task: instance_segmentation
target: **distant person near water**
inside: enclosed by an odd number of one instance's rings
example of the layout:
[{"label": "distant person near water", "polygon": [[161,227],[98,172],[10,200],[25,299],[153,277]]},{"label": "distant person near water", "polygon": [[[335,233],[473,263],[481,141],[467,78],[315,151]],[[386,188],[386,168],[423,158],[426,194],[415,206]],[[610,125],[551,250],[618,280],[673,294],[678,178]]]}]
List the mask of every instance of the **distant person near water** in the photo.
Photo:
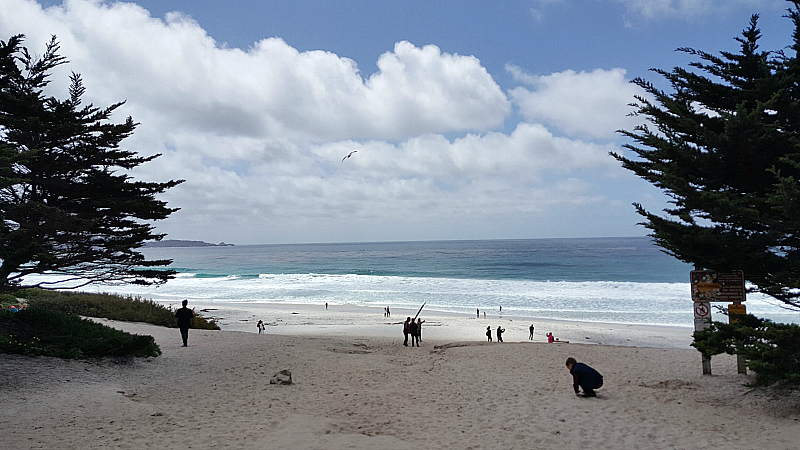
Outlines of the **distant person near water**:
[{"label": "distant person near water", "polygon": [[178,309],[175,314],[180,331],[183,343],[183,347],[187,347],[188,337],[188,331],[191,325],[191,322],[194,317],[194,313],[188,307],[187,309],[188,300],[182,300],[182,308]]},{"label": "distant person near water", "polygon": [[477,318],[480,318],[480,312],[479,308],[477,309],[476,310],[476,314]]},{"label": "distant person near water", "polygon": [[503,342],[502,335],[503,332],[505,332],[505,329],[500,326],[498,326],[496,330],[497,337],[497,341],[499,342]]},{"label": "distant person near water", "polygon": [[388,305],[386,308],[387,317],[391,317],[390,309]]},{"label": "distant person near water", "polygon": [[586,364],[577,362],[574,357],[568,357],[565,364],[570,373],[573,377],[573,387],[576,395],[578,395],[581,388],[584,392],[583,397],[596,397],[594,390],[603,386],[603,376],[597,371]]},{"label": "distant person near water", "polygon": [[328,308],[328,304],[326,301],[325,305],[326,311]]},{"label": "distant person near water", "polygon": [[548,343],[554,343],[555,338],[554,337],[551,332],[549,332],[546,334]]},{"label": "distant person near water", "polygon": [[534,331],[535,329],[533,324],[531,324],[529,328],[530,333],[529,336],[529,340],[533,340],[534,338]]},{"label": "distant person near water", "polygon": [[261,320],[259,320],[257,324],[258,332],[261,335],[265,328],[263,321]]},{"label": "distant person near water", "polygon": [[408,331],[411,336],[412,343],[411,345],[413,348],[416,344],[416,346],[419,347],[419,329],[417,323],[417,322],[412,319],[409,324],[409,329]]},{"label": "distant person near water", "polygon": [[408,346],[408,337],[410,325],[409,323],[411,319],[412,318],[408,317],[407,318],[403,325],[404,342],[403,344],[404,346]]},{"label": "distant person near water", "polygon": [[421,335],[422,323],[426,322],[420,318],[418,318],[417,321],[417,331],[418,343],[421,342],[422,342]]},{"label": "distant person near water", "polygon": [[492,335],[491,326],[487,326],[486,337],[487,335],[488,342],[492,342]]}]

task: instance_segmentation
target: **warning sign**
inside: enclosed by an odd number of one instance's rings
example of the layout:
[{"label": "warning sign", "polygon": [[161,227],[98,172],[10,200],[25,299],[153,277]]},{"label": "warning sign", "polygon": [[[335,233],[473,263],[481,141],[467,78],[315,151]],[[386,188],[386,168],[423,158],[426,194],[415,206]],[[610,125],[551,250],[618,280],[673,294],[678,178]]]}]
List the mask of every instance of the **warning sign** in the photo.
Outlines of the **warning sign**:
[{"label": "warning sign", "polygon": [[695,331],[701,331],[709,328],[711,324],[711,304],[708,302],[694,302],[694,325]]},{"label": "warning sign", "polygon": [[705,319],[710,317],[710,304],[705,302],[701,303],[696,303],[694,311],[695,313],[695,318]]},{"label": "warning sign", "polygon": [[744,276],[742,271],[725,272],[707,271],[701,271],[697,270],[690,273],[692,298],[694,302],[726,302],[739,303],[745,301],[745,289]]},{"label": "warning sign", "polygon": [[729,319],[729,323],[735,323],[739,320],[732,315],[739,314],[746,314],[746,306],[742,304],[728,304]]}]

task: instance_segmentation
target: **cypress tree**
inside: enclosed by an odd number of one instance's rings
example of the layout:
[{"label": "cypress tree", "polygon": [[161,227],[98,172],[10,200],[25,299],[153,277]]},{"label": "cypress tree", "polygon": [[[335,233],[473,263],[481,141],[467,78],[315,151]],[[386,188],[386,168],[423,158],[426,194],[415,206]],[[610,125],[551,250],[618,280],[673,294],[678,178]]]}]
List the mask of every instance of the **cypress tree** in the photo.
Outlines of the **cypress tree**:
[{"label": "cypress tree", "polygon": [[653,98],[637,97],[636,114],[646,118],[649,124],[620,132],[635,142],[624,146],[639,157],[635,159],[612,153],[627,169],[665,191],[672,205],[660,215],[647,211],[641,204],[634,204],[654,239],[669,254],[700,269],[723,271],[742,270],[755,291],[766,293],[794,307],[800,307],[800,176],[800,68],[797,57],[800,46],[800,16],[797,1],[787,15],[795,24],[791,53],[759,51],[758,15],[753,15],[748,26],[736,40],[740,47],[738,53],[720,52],[719,56],[689,48],[678,49],[700,59],[685,69],[678,66],[671,71],[653,69],[668,81],[674,92],[666,93],[644,79],[633,80]]},{"label": "cypress tree", "polygon": [[164,219],[176,210],[154,197],[184,180],[156,183],[135,180],[125,172],[159,156],[140,157],[134,152],[119,148],[121,141],[132,134],[137,124],[129,117],[121,124],[110,123],[109,118],[123,103],[116,103],[104,109],[81,103],[85,88],[79,75],[72,73],[68,99],[60,100],[43,94],[52,69],[66,62],[58,53],[59,46],[54,36],[41,57],[35,58],[21,45],[24,36],[18,35],[0,43],[0,292],[31,285],[24,285],[25,275],[47,273],[62,275],[70,283],[40,287],[78,287],[92,281],[149,284],[163,282],[174,276],[174,271],[157,268],[169,264],[171,260],[148,260],[137,250],[147,241],[161,239],[164,235],[155,233],[150,221]]}]

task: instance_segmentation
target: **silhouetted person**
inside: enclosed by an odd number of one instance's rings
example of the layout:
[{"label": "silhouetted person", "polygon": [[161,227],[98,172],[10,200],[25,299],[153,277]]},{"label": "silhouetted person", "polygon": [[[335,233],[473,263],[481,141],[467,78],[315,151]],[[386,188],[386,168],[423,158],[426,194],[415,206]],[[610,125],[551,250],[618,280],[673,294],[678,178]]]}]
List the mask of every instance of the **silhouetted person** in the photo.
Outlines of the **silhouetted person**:
[{"label": "silhouetted person", "polygon": [[529,338],[531,340],[535,339],[534,338],[534,326],[532,323],[529,328],[530,333]]},{"label": "silhouetted person", "polygon": [[476,310],[476,314],[477,318],[480,318],[480,312],[479,308],[477,309]]},{"label": "silhouetted person", "polygon": [[403,325],[404,342],[403,344],[404,346],[408,346],[408,337],[411,318],[407,316],[407,318]]},{"label": "silhouetted person", "polygon": [[418,333],[419,329],[416,321],[412,320],[411,320],[409,324],[409,333],[411,336],[412,342],[412,346],[413,348],[416,344],[417,348],[419,345],[419,335]]},{"label": "silhouetted person", "polygon": [[594,390],[603,386],[603,376],[594,369],[583,363],[578,363],[573,357],[568,357],[565,364],[573,377],[573,386],[576,396],[582,388],[584,392],[583,397],[596,397]]},{"label": "silhouetted person", "polygon": [[386,307],[387,317],[391,317],[390,309],[389,306]]},{"label": "silhouetted person", "polygon": [[262,320],[259,320],[257,324],[258,332],[260,335],[263,332],[265,327]]},{"label": "silhouetted person", "polygon": [[188,335],[188,331],[191,325],[191,322],[194,317],[194,313],[189,309],[187,308],[188,300],[182,300],[182,308],[178,309],[175,314],[180,331],[183,342],[183,347],[187,347]]},{"label": "silhouetted person", "polygon": [[421,335],[422,323],[426,322],[420,318],[418,318],[417,321],[417,331],[418,343],[421,342],[422,342]]},{"label": "silhouetted person", "polygon": [[488,342],[492,342],[492,335],[491,326],[487,326],[486,337],[487,335]]},{"label": "silhouetted person", "polygon": [[503,342],[502,335],[502,333],[506,330],[500,326],[498,326],[496,330],[498,343],[499,342]]}]

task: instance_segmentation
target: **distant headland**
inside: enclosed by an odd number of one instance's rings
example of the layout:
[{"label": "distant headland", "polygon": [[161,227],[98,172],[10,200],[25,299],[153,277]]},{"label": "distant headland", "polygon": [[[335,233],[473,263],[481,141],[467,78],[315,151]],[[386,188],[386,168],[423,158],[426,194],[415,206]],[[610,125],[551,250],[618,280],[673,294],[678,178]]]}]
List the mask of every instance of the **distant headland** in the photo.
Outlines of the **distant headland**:
[{"label": "distant headland", "polygon": [[218,243],[220,244],[215,244],[202,241],[190,240],[182,240],[166,239],[161,241],[147,242],[144,246],[145,248],[162,247],[197,247],[220,246],[234,246],[234,244],[230,244],[223,242]]}]

